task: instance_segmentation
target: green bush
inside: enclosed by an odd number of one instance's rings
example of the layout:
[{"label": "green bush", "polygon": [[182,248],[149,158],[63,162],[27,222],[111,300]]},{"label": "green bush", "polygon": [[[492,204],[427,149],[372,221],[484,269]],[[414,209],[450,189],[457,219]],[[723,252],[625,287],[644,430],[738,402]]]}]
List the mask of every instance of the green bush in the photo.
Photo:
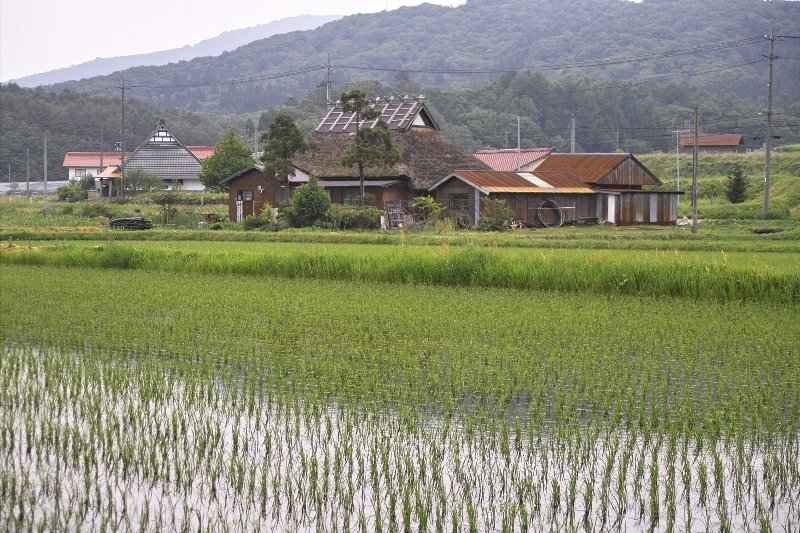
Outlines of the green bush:
[{"label": "green bush", "polygon": [[331,226],[336,229],[376,229],[380,228],[380,222],[382,211],[375,207],[369,206],[353,206],[337,204],[331,204],[329,211],[329,217]]},{"label": "green bush", "polygon": [[80,188],[85,191],[92,191],[96,190],[95,179],[93,175],[88,175],[81,178],[79,182]]},{"label": "green bush", "polygon": [[57,196],[59,201],[74,202],[82,201],[87,199],[88,195],[87,191],[83,189],[79,183],[70,183],[57,189]]},{"label": "green bush", "polygon": [[[175,203],[183,205],[219,205],[228,203],[228,193],[210,192],[187,192],[183,191],[179,192],[174,191],[169,193],[172,197]],[[149,192],[137,197],[137,202],[158,204],[164,193],[162,192]]]},{"label": "green bush", "polygon": [[426,225],[435,222],[440,219],[443,213],[443,205],[431,196],[420,196],[415,199],[412,205],[418,222]]},{"label": "green bush", "polygon": [[327,219],[331,203],[330,198],[326,190],[320,186],[316,179],[312,177],[308,183],[297,188],[292,195],[291,208],[285,210],[287,219],[290,224],[295,227],[305,227],[323,224]]},{"label": "green bush", "polygon": [[502,231],[510,228],[513,215],[513,211],[504,200],[489,199],[485,199],[481,201],[479,228],[485,231]]}]

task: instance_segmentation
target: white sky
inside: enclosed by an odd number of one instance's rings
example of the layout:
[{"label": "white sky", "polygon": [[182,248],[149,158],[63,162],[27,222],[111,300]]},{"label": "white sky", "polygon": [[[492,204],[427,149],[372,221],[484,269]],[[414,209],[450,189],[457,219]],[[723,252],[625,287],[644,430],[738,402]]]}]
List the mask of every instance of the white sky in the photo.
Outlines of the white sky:
[{"label": "white sky", "polygon": [[[252,26],[291,16],[306,14],[329,15],[343,15],[392,9],[405,5],[421,4],[423,0],[271,0],[0,0],[0,81],[81,63],[99,57],[110,57],[182,47],[219,34],[224,31]],[[451,5],[464,3],[458,0],[427,0],[433,3]]]}]

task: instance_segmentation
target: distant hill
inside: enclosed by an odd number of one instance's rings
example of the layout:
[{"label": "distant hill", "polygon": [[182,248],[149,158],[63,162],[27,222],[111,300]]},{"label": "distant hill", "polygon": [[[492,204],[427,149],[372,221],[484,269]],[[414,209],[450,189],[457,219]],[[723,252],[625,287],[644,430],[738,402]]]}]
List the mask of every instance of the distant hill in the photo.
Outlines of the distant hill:
[{"label": "distant hill", "polygon": [[[0,159],[3,165],[3,180],[7,179],[7,162],[12,161],[16,181],[24,180],[25,150],[30,148],[32,177],[42,176],[42,140],[45,129],[49,132],[48,149],[49,176],[53,181],[65,177],[61,166],[65,151],[81,151],[112,150],[114,142],[119,140],[120,112],[119,98],[96,97],[70,92],[58,94],[38,89],[27,89],[12,85],[0,85]],[[171,131],[187,145],[213,145],[228,127],[239,132],[243,124],[238,118],[224,115],[211,115],[180,111],[160,111],[152,105],[134,100],[128,106],[125,145],[129,150],[138,146],[152,130],[160,118],[165,119]],[[101,145],[101,128],[103,140]]]},{"label": "distant hill", "polygon": [[182,48],[111,58],[98,58],[81,64],[23,77],[13,82],[22,87],[33,87],[107,75],[118,71],[141,66],[159,66],[209,56],[216,56],[255,41],[279,34],[314,29],[338,18],[334,16],[314,16],[307,15],[288,18],[247,28],[229,31],[212,38]]},{"label": "distant hill", "polygon": [[[157,67],[140,67],[126,71],[126,79],[140,86],[134,94],[164,106],[206,111],[249,112],[275,106],[290,97],[302,97],[323,81],[328,54],[332,58],[337,86],[354,80],[411,81],[426,87],[450,88],[498,78],[503,71],[520,69],[544,72],[549,78],[578,73],[597,79],[646,81],[658,85],[663,77],[672,81],[690,81],[720,95],[731,95],[764,102],[767,42],[763,37],[772,28],[783,33],[797,33],[800,2],[749,0],[704,0],[700,8],[697,0],[569,0],[470,0],[456,8],[427,4],[371,14],[349,16],[313,30],[269,37],[213,58],[205,58]],[[786,60],[776,65],[776,104],[800,98],[800,62]],[[108,76],[54,86],[82,91],[111,91],[117,80]],[[800,40],[779,42],[779,51],[788,57],[800,56]],[[440,72],[477,69],[492,71],[480,76]],[[616,59],[598,66],[606,58]]]}]

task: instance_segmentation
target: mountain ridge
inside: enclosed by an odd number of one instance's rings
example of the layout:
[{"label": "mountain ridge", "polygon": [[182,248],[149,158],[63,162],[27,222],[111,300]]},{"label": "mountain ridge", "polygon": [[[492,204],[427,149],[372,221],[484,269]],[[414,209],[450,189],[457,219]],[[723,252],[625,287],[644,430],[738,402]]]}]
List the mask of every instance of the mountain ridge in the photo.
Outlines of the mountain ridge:
[{"label": "mountain ridge", "polygon": [[88,61],[65,67],[21,77],[10,82],[26,88],[67,82],[108,75],[119,71],[137,67],[154,67],[211,56],[217,56],[253,42],[274,35],[315,29],[325,24],[339,19],[339,16],[299,15],[244,28],[228,30],[210,38],[178,48],[111,57],[99,57]]},{"label": "mountain ridge", "polygon": [[[646,0],[636,3],[620,0],[575,0],[567,5],[557,0],[472,0],[456,8],[427,4],[370,14],[351,15],[313,30],[274,36],[254,42],[220,56],[159,67],[142,67],[126,72],[126,78],[140,86],[135,96],[164,106],[203,111],[245,113],[276,106],[290,97],[305,94],[323,81],[329,53],[334,63],[336,85],[368,79],[391,82],[402,76],[427,87],[449,87],[494,79],[500,74],[454,75],[435,71],[444,68],[495,72],[541,65],[583,63],[613,58],[632,58],[650,55],[657,59],[632,61],[581,70],[595,79],[630,80],[686,70],[694,71],[743,64],[735,77],[720,75],[702,78],[702,84],[720,92],[762,100],[766,66],[761,60],[767,49],[764,33],[793,27],[792,20],[800,20],[800,3],[784,1],[765,3],[760,0],[708,0],[698,12],[695,0]],[[800,63],[784,62],[776,75],[779,96],[800,98],[800,84],[792,83],[800,73]],[[103,91],[118,81],[108,76],[53,86],[53,90]],[[752,42],[725,48],[716,45],[750,37]],[[695,48],[697,53],[669,56],[669,50]],[[379,69],[396,69],[400,72],[386,72]],[[796,46],[786,41],[781,47]],[[562,75],[553,69],[552,76]]]}]

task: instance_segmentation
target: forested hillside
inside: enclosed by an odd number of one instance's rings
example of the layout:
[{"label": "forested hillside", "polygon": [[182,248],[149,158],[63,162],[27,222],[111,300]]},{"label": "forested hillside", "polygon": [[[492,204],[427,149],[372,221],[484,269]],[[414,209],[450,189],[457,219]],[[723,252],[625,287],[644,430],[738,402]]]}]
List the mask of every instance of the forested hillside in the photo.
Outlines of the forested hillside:
[{"label": "forested hillside", "polygon": [[[24,180],[25,150],[30,148],[32,176],[39,178],[42,173],[42,142],[44,130],[49,130],[49,179],[63,178],[62,164],[65,151],[82,150],[92,151],[101,149],[101,128],[104,141],[102,147],[109,151],[120,136],[120,103],[118,98],[93,97],[69,92],[56,94],[37,89],[25,89],[12,85],[0,85],[0,158],[3,180],[7,179],[8,162],[13,161],[13,170],[18,180]],[[136,147],[153,129],[160,117],[165,119],[171,131],[187,144],[214,144],[227,127],[240,128],[238,118],[220,115],[204,115],[182,111],[160,111],[150,104],[133,101],[127,107],[126,132],[125,144],[130,149]]]},{"label": "forested hillside", "polygon": [[[765,133],[765,120],[760,107],[744,99],[721,96],[675,81],[657,85],[615,84],[583,78],[548,79],[541,74],[503,75],[499,80],[471,89],[429,90],[407,81],[389,86],[376,82],[361,82],[348,86],[362,89],[368,94],[382,97],[424,94],[433,113],[447,138],[469,150],[485,147],[514,148],[517,143],[517,115],[519,119],[522,146],[551,146],[561,151],[569,150],[570,119],[575,115],[577,149],[582,151],[607,152],[621,150],[639,153],[657,150],[674,150],[674,129],[687,126],[693,117],[693,105],[700,103],[701,127],[704,131],[721,131],[741,133],[749,147],[761,147]],[[259,130],[266,130],[275,111],[288,111],[307,133],[316,127],[325,108],[325,95],[317,89],[303,99],[291,99],[285,104],[261,115]],[[794,103],[789,112],[776,117],[774,134],[780,144],[800,141],[800,107]]]},{"label": "forested hillside", "polygon": [[[579,74],[602,80],[637,80],[659,85],[664,80],[689,81],[719,95],[733,95],[760,102],[764,102],[767,42],[763,37],[772,27],[779,33],[797,33],[800,2],[748,0],[668,0],[644,0],[640,3],[618,0],[471,0],[457,8],[426,5],[373,14],[351,16],[310,31],[273,36],[214,58],[203,58],[160,67],[142,67],[125,71],[126,82],[134,86],[131,93],[163,106],[206,111],[249,112],[278,105],[291,96],[305,95],[325,78],[325,65],[329,55],[338,86],[353,80],[410,81],[426,87],[452,88],[490,80],[511,69],[544,72],[550,77]],[[776,69],[776,104],[779,108],[800,97],[800,60],[800,40],[779,42],[780,59]],[[120,78],[108,76],[57,86],[92,92],[113,91]]]}]

